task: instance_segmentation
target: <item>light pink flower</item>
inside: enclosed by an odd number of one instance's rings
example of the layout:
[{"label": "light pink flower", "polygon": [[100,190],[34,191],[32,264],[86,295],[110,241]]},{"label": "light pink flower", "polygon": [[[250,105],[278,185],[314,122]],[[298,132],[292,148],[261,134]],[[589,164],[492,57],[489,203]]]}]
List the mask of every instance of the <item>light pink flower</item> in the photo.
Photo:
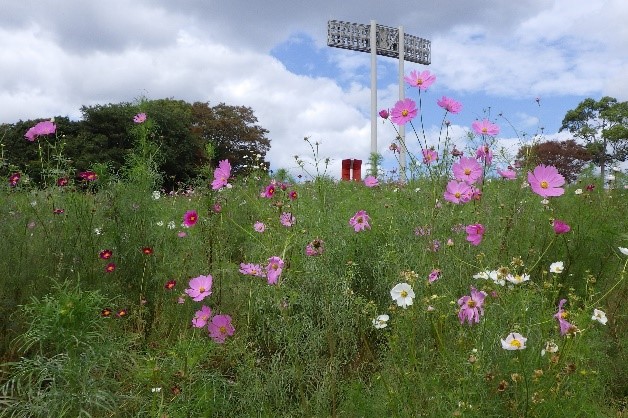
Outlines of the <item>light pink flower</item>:
[{"label": "light pink flower", "polygon": [[296,219],[292,214],[291,212],[283,212],[280,216],[280,222],[283,226],[287,227],[291,227],[296,223]]},{"label": "light pink flower", "polygon": [[576,327],[564,319],[568,316],[566,311],[563,309],[563,305],[568,301],[565,299],[561,299],[559,302],[558,309],[557,313],[553,316],[557,319],[559,323],[560,333],[562,337],[568,333],[573,333],[578,330]]},{"label": "light pink flower", "polygon": [[265,277],[266,275],[264,271],[261,266],[262,265],[257,264],[247,263],[241,263],[240,266],[239,272],[245,275],[249,275],[259,277]]},{"label": "light pink flower", "polygon": [[369,222],[370,218],[368,214],[364,210],[360,210],[349,220],[349,224],[354,228],[355,232],[359,232],[365,229],[371,229]]},{"label": "light pink flower", "polygon": [[468,157],[462,157],[458,162],[454,163],[452,168],[455,178],[458,180],[466,182],[468,184],[472,184],[482,177],[483,171],[482,166],[474,158]]},{"label": "light pink flower", "polygon": [[183,223],[185,227],[192,227],[197,223],[198,219],[198,215],[196,211],[194,210],[189,210],[184,214]]},{"label": "light pink flower", "polygon": [[404,80],[411,86],[419,88],[421,90],[425,90],[431,86],[436,80],[436,76],[432,74],[427,70],[420,72],[421,71],[412,70],[409,76],[405,76]]},{"label": "light pink flower", "polygon": [[454,114],[455,114],[459,113],[462,109],[462,104],[459,102],[453,99],[443,96],[442,99],[438,100],[437,102],[438,106],[439,106],[444,109],[448,112]]},{"label": "light pink flower", "polygon": [[559,174],[558,170],[553,166],[538,165],[532,172],[528,172],[528,182],[530,185],[533,192],[543,197],[556,197],[564,194],[564,189],[560,187],[565,184],[565,180],[563,176]]},{"label": "light pink flower", "polygon": [[379,182],[377,178],[371,175],[369,175],[364,179],[364,183],[366,186],[367,187],[372,188],[370,187],[375,187],[379,185]]},{"label": "light pink flower", "polygon": [[318,239],[315,239],[307,245],[305,251],[307,256],[318,256],[323,254],[324,252],[324,242],[321,240],[317,238]]},{"label": "light pink flower", "polygon": [[487,119],[483,119],[482,121],[474,121],[472,124],[472,128],[475,133],[479,135],[488,135],[493,136],[498,135],[500,130],[499,126],[491,122]]},{"label": "light pink flower", "polygon": [[460,308],[458,315],[459,319],[462,325],[466,321],[470,324],[474,323],[479,323],[480,318],[484,313],[483,307],[484,300],[487,295],[487,293],[483,291],[479,291],[471,286],[471,294],[461,297],[458,301]]},{"label": "light pink flower", "polygon": [[435,282],[437,280],[441,277],[441,270],[439,269],[433,269],[429,275],[428,278],[428,282],[431,283]]},{"label": "light pink flower", "polygon": [[235,331],[235,329],[232,324],[232,318],[228,315],[215,315],[208,326],[209,335],[215,342],[220,343],[224,343],[226,338],[233,335]]},{"label": "light pink flower", "polygon": [[509,180],[514,180],[516,177],[516,172],[513,170],[508,169],[506,170],[502,170],[498,169],[497,172],[502,178]]},{"label": "light pink flower", "polygon": [[407,98],[397,102],[394,107],[391,111],[391,120],[396,124],[400,125],[404,125],[418,114],[418,110],[415,102],[411,99]]},{"label": "light pink flower", "polygon": [[147,115],[144,113],[139,113],[135,115],[133,119],[134,123],[139,124],[140,124],[146,121]]},{"label": "light pink flower", "polygon": [[212,290],[211,290],[213,279],[211,275],[203,276],[205,275],[201,275],[197,277],[190,280],[189,284],[189,288],[185,290],[185,293],[197,302],[201,301],[212,293]]},{"label": "light pink flower", "polygon": [[266,275],[268,284],[277,284],[279,278],[282,272],[284,265],[284,261],[280,257],[274,256],[268,259],[268,264],[266,267]]},{"label": "light pink flower", "polygon": [[218,166],[214,172],[214,179],[211,184],[213,190],[217,190],[223,187],[228,186],[228,181],[231,174],[231,166],[228,160],[227,159],[220,161]]},{"label": "light pink flower", "polygon": [[259,221],[256,221],[254,225],[254,229],[256,232],[263,233],[265,230],[265,224]]},{"label": "light pink flower", "polygon": [[485,144],[481,146],[476,150],[476,159],[483,160],[486,165],[490,165],[492,163],[493,155],[493,154],[488,145],[489,144]]},{"label": "light pink flower", "polygon": [[49,121],[41,121],[31,128],[26,132],[25,137],[28,141],[33,142],[37,137],[50,134],[54,134],[56,131],[56,126],[53,122]]},{"label": "light pink flower", "polygon": [[552,223],[554,231],[557,235],[568,233],[571,229],[569,225],[562,221],[558,219],[555,219]]},{"label": "light pink flower", "polygon": [[438,155],[436,151],[432,149],[423,149],[422,152],[423,158],[423,162],[428,165],[438,160]]},{"label": "light pink flower", "polygon": [[196,312],[194,318],[192,319],[192,323],[193,327],[200,328],[204,327],[207,323],[209,320],[211,316],[211,310],[208,306],[203,305],[201,309],[197,311]]},{"label": "light pink flower", "polygon": [[472,194],[472,189],[467,183],[454,180],[448,182],[444,196],[445,200],[457,204],[470,202]]},{"label": "light pink flower", "polygon": [[481,224],[473,224],[469,225],[465,228],[467,235],[466,240],[469,241],[472,245],[477,246],[482,242],[483,236],[485,232],[485,227]]}]

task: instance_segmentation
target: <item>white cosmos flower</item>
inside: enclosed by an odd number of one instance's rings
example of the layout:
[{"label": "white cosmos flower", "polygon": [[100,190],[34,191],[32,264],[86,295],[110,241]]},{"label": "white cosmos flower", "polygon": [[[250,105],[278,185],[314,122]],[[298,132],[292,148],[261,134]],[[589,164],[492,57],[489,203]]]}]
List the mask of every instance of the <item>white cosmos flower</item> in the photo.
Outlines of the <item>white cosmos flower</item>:
[{"label": "white cosmos flower", "polygon": [[552,273],[558,274],[562,273],[564,269],[564,265],[562,261],[558,261],[560,262],[555,262],[550,265],[549,271]]},{"label": "white cosmos flower", "polygon": [[594,309],[592,318],[590,319],[597,321],[602,324],[605,325],[607,324],[607,318],[605,312],[597,309]]},{"label": "white cosmos flower", "polygon": [[392,299],[396,301],[397,305],[404,308],[404,309],[413,304],[413,298],[416,296],[411,286],[407,283],[399,283],[393,287],[393,288],[390,292]]},{"label": "white cosmos flower", "polygon": [[554,353],[559,351],[559,348],[557,344],[552,341],[547,341],[544,349],[541,350],[541,356],[544,356],[546,352],[550,353]]},{"label": "white cosmos flower", "polygon": [[574,193],[577,195],[581,195],[583,192],[584,191],[580,188],[578,189],[576,189]]},{"label": "white cosmos flower", "polygon": [[385,314],[378,315],[378,316],[372,320],[373,326],[377,329],[381,329],[386,327],[387,325],[387,321],[389,320],[389,316]]},{"label": "white cosmos flower", "polygon": [[508,274],[505,279],[510,282],[515,284],[519,284],[529,280],[529,274],[517,275]]},{"label": "white cosmos flower", "polygon": [[525,344],[527,339],[518,333],[514,332],[508,335],[505,340],[503,339],[501,340],[502,348],[506,350],[522,350],[526,348]]},{"label": "white cosmos flower", "polygon": [[628,248],[620,247],[618,247],[619,250],[622,254],[627,255],[628,255]]}]

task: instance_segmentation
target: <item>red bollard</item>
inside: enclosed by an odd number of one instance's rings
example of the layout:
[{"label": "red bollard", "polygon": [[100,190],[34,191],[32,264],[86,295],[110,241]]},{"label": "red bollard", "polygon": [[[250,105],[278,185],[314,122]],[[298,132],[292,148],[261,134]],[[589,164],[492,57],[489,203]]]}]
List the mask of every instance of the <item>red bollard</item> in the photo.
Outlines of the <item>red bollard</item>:
[{"label": "red bollard", "polygon": [[342,180],[350,181],[351,166],[352,160],[350,159],[345,159],[343,160],[342,161],[342,172],[341,170]]},{"label": "red bollard", "polygon": [[361,174],[361,168],[362,160],[356,160],[353,160],[353,175],[352,179],[355,181],[362,181]]}]

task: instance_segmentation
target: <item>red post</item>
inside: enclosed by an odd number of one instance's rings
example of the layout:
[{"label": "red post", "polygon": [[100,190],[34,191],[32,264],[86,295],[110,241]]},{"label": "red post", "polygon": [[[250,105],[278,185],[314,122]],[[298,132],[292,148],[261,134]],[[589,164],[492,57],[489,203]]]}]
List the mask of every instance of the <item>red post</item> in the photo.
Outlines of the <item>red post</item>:
[{"label": "red post", "polygon": [[352,160],[350,159],[345,159],[343,160],[342,161],[342,172],[341,170],[342,180],[350,181],[351,166]]},{"label": "red post", "polygon": [[352,179],[355,181],[362,181],[361,174],[361,168],[362,160],[356,160],[353,160],[353,175]]}]

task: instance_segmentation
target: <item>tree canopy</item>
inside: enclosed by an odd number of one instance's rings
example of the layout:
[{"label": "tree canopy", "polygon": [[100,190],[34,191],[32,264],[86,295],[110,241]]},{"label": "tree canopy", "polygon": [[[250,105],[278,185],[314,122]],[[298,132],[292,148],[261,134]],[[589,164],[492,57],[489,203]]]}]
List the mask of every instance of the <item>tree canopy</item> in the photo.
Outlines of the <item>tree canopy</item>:
[{"label": "tree canopy", "polygon": [[561,175],[569,182],[575,181],[585,165],[593,159],[589,149],[573,140],[565,141],[551,141],[530,145],[526,145],[520,148],[517,155],[517,160],[521,161],[526,166],[532,166],[540,164],[555,166]]}]

